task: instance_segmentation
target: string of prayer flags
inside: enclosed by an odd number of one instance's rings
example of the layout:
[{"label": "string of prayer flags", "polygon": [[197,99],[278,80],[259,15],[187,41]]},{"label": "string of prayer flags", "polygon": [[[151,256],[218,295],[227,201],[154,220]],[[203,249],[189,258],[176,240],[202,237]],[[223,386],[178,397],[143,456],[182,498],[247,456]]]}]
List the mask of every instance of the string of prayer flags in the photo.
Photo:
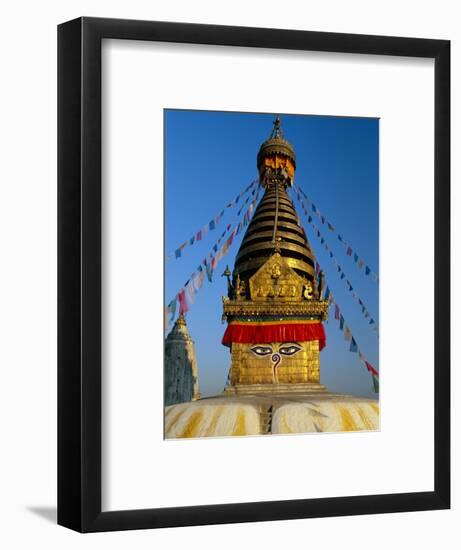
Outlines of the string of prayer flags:
[{"label": "string of prayer flags", "polygon": [[[232,225],[228,225],[212,248],[208,256],[204,258],[200,264],[185,283],[182,289],[178,292],[176,296],[168,305],[165,310],[171,317],[168,324],[173,322],[176,311],[176,304],[179,303],[179,313],[183,314],[189,311],[190,307],[194,300],[196,295],[202,286],[205,279],[205,274],[210,284],[212,281],[213,273],[218,263],[228,252],[234,241],[235,237],[246,224],[241,220],[238,225],[234,226],[231,231]],[[259,197],[259,189],[245,214],[245,220],[250,221]],[[220,244],[227,235],[227,238],[220,248]]]},{"label": "string of prayer flags", "polygon": [[[221,212],[215,216],[204,226],[200,229],[189,239],[180,245],[173,253],[169,254],[166,258],[166,262],[173,257],[177,259],[182,257],[183,251],[187,246],[191,246],[197,242],[203,240],[209,231],[215,230],[225,213],[225,210],[234,207],[244,195],[254,187],[260,178],[256,178],[240,193],[231,201],[226,206]],[[251,197],[251,194],[237,214],[239,215],[244,207],[249,201]],[[252,195],[254,196],[256,189],[253,189]]]},{"label": "string of prayer flags", "polygon": [[[293,187],[296,191],[296,195],[310,223],[309,217],[311,217],[306,206],[310,207],[311,211],[315,214],[323,225],[327,225],[328,229],[332,232],[337,232],[335,227],[327,220],[325,216],[321,214],[317,206],[313,202],[312,200],[299,185],[293,184]],[[353,256],[355,262],[361,271],[365,266],[365,275],[370,276],[373,282],[378,282],[378,276],[367,264],[364,260],[360,259],[358,255],[350,244],[338,233],[338,240],[342,243],[346,250],[346,255]],[[306,205],[300,197],[300,192],[306,200]]]},{"label": "string of prayer flags", "polygon": [[379,393],[379,373],[366,358],[359,348],[356,340],[352,334],[350,327],[347,325],[339,306],[334,300],[330,290],[329,296],[330,302],[335,304],[335,319],[339,320],[339,329],[344,332],[344,339],[350,342],[349,349],[350,352],[357,353],[359,358],[366,368],[372,377],[373,388],[375,393]]},{"label": "string of prayer flags", "polygon": [[[308,216],[308,221],[313,229],[315,234],[319,240],[325,251],[327,251],[330,258],[334,263],[336,268],[336,271],[340,279],[344,281],[351,295],[361,308],[362,314],[366,320],[370,319],[369,325],[375,325],[372,329],[378,336],[378,328],[376,325],[375,321],[369,312],[364,302],[356,293],[352,284],[344,272],[342,267],[338,262],[323,236],[311,216]],[[318,262],[316,262],[315,269],[316,273],[318,276],[319,266]]]},{"label": "string of prayer flags", "polygon": [[[350,342],[349,350],[352,352],[357,353],[359,358],[370,373],[372,377],[373,389],[375,393],[379,393],[379,373],[366,358],[359,348],[356,340],[353,336],[350,328],[341,312],[340,306],[335,300],[331,291],[328,285],[325,286],[324,300],[328,300],[329,307],[334,304],[335,308],[335,315],[334,313],[335,320],[339,320],[338,326],[340,331],[344,332],[344,339]],[[320,264],[318,269],[321,269]]]}]

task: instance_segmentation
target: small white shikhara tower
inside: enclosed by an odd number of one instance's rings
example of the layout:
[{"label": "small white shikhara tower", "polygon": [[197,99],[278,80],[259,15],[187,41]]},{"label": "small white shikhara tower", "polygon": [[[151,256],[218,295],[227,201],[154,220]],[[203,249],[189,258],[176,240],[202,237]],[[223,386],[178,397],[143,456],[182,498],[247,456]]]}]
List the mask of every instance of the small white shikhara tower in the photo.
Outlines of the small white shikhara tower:
[{"label": "small white shikhara tower", "polygon": [[181,314],[176,321],[171,331],[168,335],[165,342],[165,379],[164,383],[165,391],[165,406],[193,401],[199,398],[197,364],[193,340],[191,339],[184,316]]}]

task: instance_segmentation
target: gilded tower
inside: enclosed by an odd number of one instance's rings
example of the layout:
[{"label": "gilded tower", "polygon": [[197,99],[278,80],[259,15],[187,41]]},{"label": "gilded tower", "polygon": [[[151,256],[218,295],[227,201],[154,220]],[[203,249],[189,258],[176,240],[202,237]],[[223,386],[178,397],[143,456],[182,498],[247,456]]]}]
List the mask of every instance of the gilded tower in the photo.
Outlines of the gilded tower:
[{"label": "gilded tower", "polygon": [[294,149],[284,136],[278,116],[269,139],[262,144],[257,156],[257,166],[264,195],[247,230],[237,255],[233,272],[225,271],[228,278],[228,294],[223,303],[224,317],[228,324],[222,343],[230,348],[231,356],[230,384],[226,393],[277,391],[298,391],[320,387],[320,370],[319,353],[325,345],[325,333],[322,323],[328,316],[328,302],[322,299],[323,287],[323,272],[316,275],[314,255],[287,191],[293,184],[296,167],[296,157]]}]

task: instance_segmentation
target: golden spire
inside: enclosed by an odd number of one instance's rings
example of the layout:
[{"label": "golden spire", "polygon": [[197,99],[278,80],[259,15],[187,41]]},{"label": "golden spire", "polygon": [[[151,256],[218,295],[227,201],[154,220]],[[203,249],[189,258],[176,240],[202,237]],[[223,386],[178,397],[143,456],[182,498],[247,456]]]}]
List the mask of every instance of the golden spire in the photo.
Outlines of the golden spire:
[{"label": "golden spire", "polygon": [[241,280],[247,281],[267,260],[275,251],[279,252],[287,261],[290,267],[294,269],[302,277],[311,281],[315,280],[315,259],[305,234],[304,229],[300,226],[298,216],[291,200],[286,190],[292,184],[295,168],[295,153],[293,147],[286,141],[282,130],[280,117],[276,116],[269,139],[262,144],[258,154],[258,165],[262,184],[265,188],[265,193],[257,208],[240,247],[236,260],[234,274],[239,274]]}]

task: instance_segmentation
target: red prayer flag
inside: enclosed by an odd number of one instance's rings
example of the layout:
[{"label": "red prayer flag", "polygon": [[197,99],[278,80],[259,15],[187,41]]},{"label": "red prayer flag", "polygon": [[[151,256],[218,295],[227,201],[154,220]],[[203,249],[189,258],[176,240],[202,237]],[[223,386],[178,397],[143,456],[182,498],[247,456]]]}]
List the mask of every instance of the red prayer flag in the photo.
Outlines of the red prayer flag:
[{"label": "red prayer flag", "polygon": [[189,308],[188,307],[185,291],[183,288],[178,294],[178,299],[180,306],[180,314],[183,314],[187,312]]},{"label": "red prayer flag", "polygon": [[373,376],[378,377],[379,377],[379,374],[369,362],[365,361],[365,364],[367,369]]}]

